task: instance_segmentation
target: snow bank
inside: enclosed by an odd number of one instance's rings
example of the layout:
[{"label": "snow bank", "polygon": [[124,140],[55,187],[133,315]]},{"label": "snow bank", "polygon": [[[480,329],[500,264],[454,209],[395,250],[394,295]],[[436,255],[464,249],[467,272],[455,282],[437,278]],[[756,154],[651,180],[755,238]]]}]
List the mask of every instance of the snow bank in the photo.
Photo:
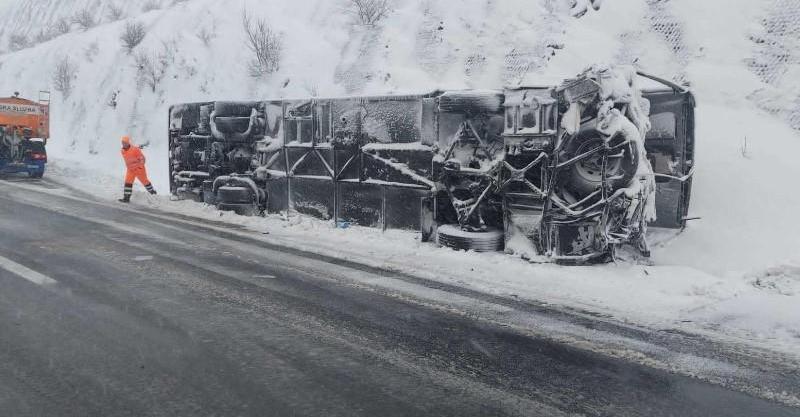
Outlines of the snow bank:
[{"label": "snow bank", "polygon": [[[0,93],[36,97],[39,90],[51,88],[52,67],[66,55],[78,66],[71,96],[54,93],[51,153],[56,177],[110,200],[121,193],[122,162],[118,154],[118,138],[128,132],[140,143],[148,142],[149,169],[160,192],[167,192],[166,131],[168,106],[175,102],[364,94],[373,95],[467,88],[494,89],[517,84],[552,85],[596,62],[631,63],[651,73],[690,83],[697,96],[697,161],[691,215],[699,217],[681,234],[654,231],[652,265],[629,263],[588,268],[565,268],[549,265],[534,265],[503,255],[458,253],[417,242],[414,235],[357,228],[334,230],[331,224],[299,217],[259,219],[222,216],[227,221],[244,224],[289,244],[376,262],[487,291],[604,311],[621,318],[700,331],[717,331],[795,352],[800,344],[800,299],[796,265],[800,264],[800,223],[796,219],[800,196],[796,190],[800,167],[791,156],[800,154],[800,137],[787,123],[756,106],[752,93],[777,86],[764,82],[748,64],[758,50],[750,36],[763,26],[756,16],[768,16],[781,1],[759,0],[745,2],[678,0],[655,2],[616,0],[575,20],[559,0],[398,0],[388,18],[374,27],[355,26],[343,0],[289,1],[275,0],[224,2],[208,0],[186,0],[144,14],[131,2],[123,2],[127,17],[144,23],[148,34],[137,50],[158,55],[168,44],[169,64],[156,92],[137,85],[134,58],[123,50],[118,38],[126,21],[103,23],[85,32],[75,31],[34,47],[0,56]],[[284,54],[279,72],[263,79],[249,78],[240,11],[246,9],[256,18],[266,18],[284,37]],[[28,26],[33,29],[73,13],[91,1],[21,0],[0,5],[1,40]],[[219,220],[221,215],[195,203],[155,200],[159,208]],[[203,29],[216,33],[207,46],[196,34]],[[105,16],[108,0],[94,10],[98,18]],[[798,85],[783,78],[782,85]]]}]

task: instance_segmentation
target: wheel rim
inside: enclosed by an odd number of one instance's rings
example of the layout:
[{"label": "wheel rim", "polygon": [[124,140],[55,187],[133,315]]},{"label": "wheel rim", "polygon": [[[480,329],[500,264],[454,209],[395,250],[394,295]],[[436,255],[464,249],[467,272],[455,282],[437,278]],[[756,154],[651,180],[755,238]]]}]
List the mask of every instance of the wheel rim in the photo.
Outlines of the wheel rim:
[{"label": "wheel rim", "polygon": [[[586,182],[599,185],[603,179],[602,175],[603,171],[602,165],[603,157],[599,151],[580,161],[575,164],[575,172],[580,179]],[[606,171],[606,175],[610,177],[618,175],[622,166],[622,158],[609,158],[607,162]],[[577,150],[575,154],[580,155],[590,151],[598,149],[603,144],[601,139],[584,142]]]}]

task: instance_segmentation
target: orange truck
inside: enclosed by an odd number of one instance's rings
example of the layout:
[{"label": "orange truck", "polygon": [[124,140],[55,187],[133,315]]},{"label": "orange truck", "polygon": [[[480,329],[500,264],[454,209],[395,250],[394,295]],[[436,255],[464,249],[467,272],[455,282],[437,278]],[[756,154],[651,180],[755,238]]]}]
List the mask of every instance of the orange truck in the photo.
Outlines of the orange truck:
[{"label": "orange truck", "polygon": [[21,173],[26,173],[35,178],[41,178],[44,174],[47,158],[45,146],[49,137],[49,114],[50,109],[49,92],[41,91],[38,102],[19,97],[19,92],[8,98],[0,98],[0,174]]}]

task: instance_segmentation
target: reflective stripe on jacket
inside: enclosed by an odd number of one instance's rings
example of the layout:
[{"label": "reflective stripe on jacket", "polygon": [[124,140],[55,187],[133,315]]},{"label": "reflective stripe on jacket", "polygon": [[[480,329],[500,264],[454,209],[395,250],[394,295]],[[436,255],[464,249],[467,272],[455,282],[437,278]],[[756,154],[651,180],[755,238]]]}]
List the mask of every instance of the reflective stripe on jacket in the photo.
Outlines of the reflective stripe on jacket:
[{"label": "reflective stripe on jacket", "polygon": [[123,149],[121,151],[122,156],[125,162],[126,166],[128,170],[135,170],[143,168],[145,165],[145,158],[140,148],[136,146],[131,145],[127,150]]}]

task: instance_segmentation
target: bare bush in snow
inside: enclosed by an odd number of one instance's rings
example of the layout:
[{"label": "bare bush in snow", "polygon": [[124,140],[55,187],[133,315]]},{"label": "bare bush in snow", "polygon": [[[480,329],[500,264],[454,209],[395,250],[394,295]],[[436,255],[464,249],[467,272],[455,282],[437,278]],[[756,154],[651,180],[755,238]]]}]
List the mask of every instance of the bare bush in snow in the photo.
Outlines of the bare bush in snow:
[{"label": "bare bush in snow", "polygon": [[588,12],[590,6],[595,10],[599,10],[602,4],[603,0],[570,0],[570,14],[574,17],[580,18]]},{"label": "bare bush in snow", "polygon": [[273,73],[279,69],[283,46],[283,41],[281,35],[273,30],[264,19],[257,19],[254,23],[245,11],[243,14],[243,24],[247,39],[247,45],[256,57],[250,63],[250,76],[258,78]]},{"label": "bare bush in snow", "polygon": [[116,109],[118,103],[117,99],[119,95],[120,91],[118,90],[112,92],[109,97],[106,104],[110,107]]},{"label": "bare bush in snow", "polygon": [[107,16],[109,21],[113,22],[121,20],[123,18],[124,14],[123,8],[119,4],[113,3],[108,6]]},{"label": "bare bush in snow", "polygon": [[64,99],[69,97],[73,89],[73,80],[77,74],[77,68],[70,60],[68,56],[64,56],[61,60],[58,61],[52,75],[53,89],[60,93]]},{"label": "bare bush in snow", "polygon": [[178,41],[176,37],[172,39],[167,41],[161,41],[162,48],[159,54],[162,60],[164,60],[167,66],[171,65],[176,63],[178,50]]},{"label": "bare bush in snow", "polygon": [[87,7],[75,13],[72,18],[72,23],[77,24],[81,29],[85,31],[90,29],[96,25],[94,15],[91,9]]},{"label": "bare bush in snow", "polygon": [[27,35],[18,33],[16,34],[12,34],[9,38],[9,49],[12,51],[18,51],[27,48],[31,46],[30,40]]},{"label": "bare bush in snow", "polygon": [[743,143],[740,149],[742,157],[746,159],[750,159],[751,158],[750,151],[748,145],[748,141],[746,136],[745,135]]},{"label": "bare bush in snow", "polygon": [[140,22],[127,22],[120,36],[120,40],[124,48],[130,53],[131,53],[136,46],[140,44],[146,35],[146,31],[144,25]]},{"label": "bare bush in snow", "polygon": [[53,32],[51,28],[46,29],[42,28],[36,33],[33,38],[33,43],[38,44],[46,42],[50,40],[54,37]]},{"label": "bare bush in snow", "polygon": [[97,56],[100,50],[99,47],[99,42],[95,41],[91,43],[84,49],[84,55],[86,59],[87,62],[93,62],[95,57]]},{"label": "bare bush in snow", "polygon": [[137,83],[140,87],[146,85],[155,93],[158,87],[165,76],[170,65],[175,62],[176,46],[175,42],[163,42],[161,51],[153,51],[149,52],[141,51],[134,55],[135,65],[137,72]]},{"label": "bare bush in snow", "polygon": [[71,23],[65,18],[59,18],[52,26],[52,31],[55,36],[62,35],[71,32]]},{"label": "bare bush in snow", "polygon": [[349,11],[355,15],[358,22],[364,25],[374,25],[386,17],[392,11],[390,0],[349,0]]},{"label": "bare bush in snow", "polygon": [[143,51],[141,51],[135,54],[135,66],[137,70],[137,83],[139,86],[146,85],[150,87],[154,93],[163,78],[164,74],[159,68],[157,61],[157,57],[152,56],[154,54]]},{"label": "bare bush in snow", "polygon": [[196,34],[197,36],[203,43],[206,47],[210,46],[211,41],[217,37],[217,32],[216,21],[212,21],[211,25],[210,27],[206,26],[201,27]]},{"label": "bare bush in snow", "polygon": [[142,13],[146,13],[150,11],[161,9],[161,2],[158,0],[147,0],[142,7]]}]

